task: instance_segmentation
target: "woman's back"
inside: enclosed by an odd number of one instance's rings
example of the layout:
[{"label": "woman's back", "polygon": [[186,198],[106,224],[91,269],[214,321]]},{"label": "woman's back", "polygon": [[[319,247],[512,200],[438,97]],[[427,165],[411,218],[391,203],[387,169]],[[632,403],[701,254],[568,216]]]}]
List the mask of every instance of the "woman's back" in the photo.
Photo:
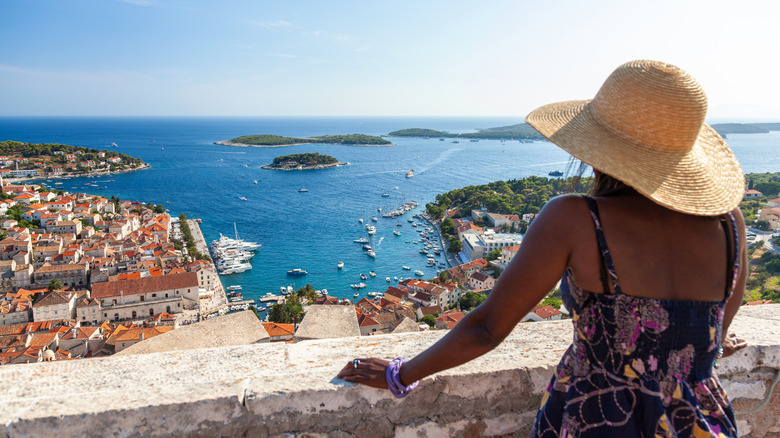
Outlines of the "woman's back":
[{"label": "woman's back", "polygon": [[[723,222],[721,217],[709,217],[686,215],[662,207],[638,194],[594,198],[598,206],[602,227],[623,292],[627,295],[659,299],[715,302],[722,301],[731,278],[728,268],[733,256],[730,242],[734,239],[730,227]],[[600,271],[600,258],[592,220],[585,202],[577,197],[565,200],[581,231],[569,239],[572,245],[569,266],[574,282],[584,289],[595,292],[603,292]]]}]

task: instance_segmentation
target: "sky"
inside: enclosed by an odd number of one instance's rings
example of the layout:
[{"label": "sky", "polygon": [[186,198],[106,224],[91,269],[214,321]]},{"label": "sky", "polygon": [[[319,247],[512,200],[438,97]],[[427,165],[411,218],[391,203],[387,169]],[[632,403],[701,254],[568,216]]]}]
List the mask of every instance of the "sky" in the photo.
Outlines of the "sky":
[{"label": "sky", "polygon": [[780,121],[780,57],[776,51],[780,44],[780,1],[592,0],[588,1],[458,0],[333,1],[69,0],[1,0],[0,5],[0,116],[524,116],[538,106],[557,101],[592,98],[608,75],[620,64],[635,59],[653,59],[672,63],[690,72],[702,85],[710,98],[708,120]]}]

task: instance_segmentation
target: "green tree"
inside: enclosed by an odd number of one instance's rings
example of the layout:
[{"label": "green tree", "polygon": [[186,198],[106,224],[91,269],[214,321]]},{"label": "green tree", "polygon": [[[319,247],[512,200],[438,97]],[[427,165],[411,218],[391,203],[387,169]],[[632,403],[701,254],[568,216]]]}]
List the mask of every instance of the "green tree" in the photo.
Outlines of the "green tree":
[{"label": "green tree", "polygon": [[281,303],[277,303],[272,305],[268,312],[268,317],[269,321],[277,323],[290,323],[292,319],[287,311],[286,305]]},{"label": "green tree", "polygon": [[304,298],[307,302],[312,303],[316,300],[317,296],[315,289],[311,285],[307,283],[304,287],[299,288],[296,292],[297,297],[299,301],[304,300]]},{"label": "green tree", "polygon": [[293,295],[283,303],[274,304],[268,312],[268,317],[269,321],[277,323],[291,323],[296,324],[302,319],[303,313],[302,307],[298,301],[296,295]]},{"label": "green tree", "polygon": [[452,235],[456,233],[457,231],[451,218],[447,217],[448,218],[444,218],[442,222],[441,221],[440,229],[443,235],[446,236]]},{"label": "green tree", "polygon": [[485,294],[470,291],[467,292],[459,299],[458,304],[462,311],[469,311],[481,304],[488,296]]},{"label": "green tree", "polygon": [[448,252],[456,254],[460,252],[462,249],[462,244],[460,240],[456,237],[451,237],[449,240],[449,245]]},{"label": "green tree", "polygon": [[492,250],[484,257],[486,261],[491,261],[496,260],[501,257],[502,253],[501,249],[496,248]]},{"label": "green tree", "polygon": [[448,283],[449,281],[449,275],[447,271],[440,271],[438,275],[438,277],[441,283]]},{"label": "green tree", "polygon": [[48,288],[49,291],[53,291],[62,289],[63,285],[56,279],[51,279],[49,283]]},{"label": "green tree", "polygon": [[549,305],[557,309],[559,309],[562,304],[562,300],[559,298],[548,296],[540,303],[543,306]]},{"label": "green tree", "polygon": [[436,323],[434,315],[425,315],[424,317],[419,320],[429,325],[431,328],[435,327]]}]

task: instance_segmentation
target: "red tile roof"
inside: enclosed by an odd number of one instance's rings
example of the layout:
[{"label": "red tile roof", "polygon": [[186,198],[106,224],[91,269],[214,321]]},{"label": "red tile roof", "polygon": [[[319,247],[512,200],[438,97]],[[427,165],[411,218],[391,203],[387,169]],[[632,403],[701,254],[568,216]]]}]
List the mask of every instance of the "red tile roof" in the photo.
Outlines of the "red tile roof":
[{"label": "red tile roof", "polygon": [[197,273],[193,272],[186,272],[188,273],[173,274],[155,277],[150,277],[97,283],[92,286],[92,298],[103,298],[117,296],[121,294],[137,294],[157,291],[198,287],[198,280]]}]

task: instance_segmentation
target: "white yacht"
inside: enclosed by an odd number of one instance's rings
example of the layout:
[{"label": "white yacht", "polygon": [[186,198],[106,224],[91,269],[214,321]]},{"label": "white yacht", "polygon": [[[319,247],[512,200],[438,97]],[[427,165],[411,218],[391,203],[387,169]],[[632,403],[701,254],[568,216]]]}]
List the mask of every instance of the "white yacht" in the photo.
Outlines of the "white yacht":
[{"label": "white yacht", "polygon": [[367,253],[368,256],[372,258],[376,258],[376,255],[374,251],[372,250],[368,250]]},{"label": "white yacht", "polygon": [[415,270],[417,271],[414,271],[415,275],[419,276],[423,276],[424,275],[423,271],[419,270]]}]

